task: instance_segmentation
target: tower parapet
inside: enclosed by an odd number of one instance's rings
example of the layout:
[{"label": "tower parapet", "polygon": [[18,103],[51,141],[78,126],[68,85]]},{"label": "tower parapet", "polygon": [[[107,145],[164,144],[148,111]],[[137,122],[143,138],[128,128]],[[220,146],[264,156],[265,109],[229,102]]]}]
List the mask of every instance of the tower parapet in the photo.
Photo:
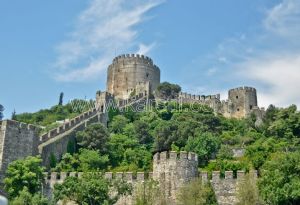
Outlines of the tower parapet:
[{"label": "tower parapet", "polygon": [[165,195],[167,199],[175,203],[176,199],[176,193],[179,188],[185,183],[198,176],[198,155],[194,153],[190,152],[183,152],[183,151],[179,153],[172,151],[170,152],[166,152],[156,153],[153,158],[153,179],[159,182],[161,189],[165,191]]},{"label": "tower parapet", "polygon": [[152,59],[146,56],[137,54],[123,54],[114,58],[112,64],[108,66],[107,85],[107,91],[112,94],[118,99],[127,99],[132,96],[141,93],[145,93],[149,94],[150,92],[154,91],[160,82],[160,69],[154,64]]},{"label": "tower parapet", "polygon": [[228,95],[229,104],[228,109],[228,114],[232,117],[240,118],[248,116],[252,112],[254,108],[258,106],[257,103],[257,96],[256,89],[252,87],[251,87],[243,86],[245,87],[240,87],[228,90]]}]

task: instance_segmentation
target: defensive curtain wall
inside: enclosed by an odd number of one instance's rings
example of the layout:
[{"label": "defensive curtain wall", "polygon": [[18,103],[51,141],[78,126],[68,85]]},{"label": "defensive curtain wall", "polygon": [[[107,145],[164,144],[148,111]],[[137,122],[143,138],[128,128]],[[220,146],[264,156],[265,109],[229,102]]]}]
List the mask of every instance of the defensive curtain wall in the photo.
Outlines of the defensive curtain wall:
[{"label": "defensive curtain wall", "polygon": [[[201,179],[201,183],[210,183],[215,193],[219,205],[235,205],[238,201],[237,197],[238,185],[245,179],[245,171],[239,171],[234,175],[233,171],[225,171],[225,177],[222,177],[220,171],[214,171],[211,176],[205,171],[198,172],[198,156],[194,153],[180,152],[179,154],[175,152],[162,152],[160,153],[156,153],[153,158],[153,172],[139,172],[135,173],[131,172],[115,172],[117,173],[108,172],[104,173],[104,177],[109,180],[121,179],[132,184],[134,189],[132,196],[123,196],[117,203],[117,205],[128,205],[133,204],[133,200],[136,193],[136,188],[147,181],[152,179],[158,182],[159,189],[165,199],[168,203],[173,205],[176,204],[176,197],[179,189],[191,180],[199,177]],[[57,173],[56,171],[51,173],[45,173],[45,181],[44,192],[51,196],[55,183],[62,183],[68,176],[81,177],[83,173],[81,172],[72,172],[68,173],[64,172]],[[256,171],[251,171],[250,175],[255,181],[257,177]]]},{"label": "defensive curtain wall", "polygon": [[82,130],[90,124],[96,122],[107,123],[107,114],[99,112],[95,109],[82,113],[82,114],[64,123],[60,126],[40,136],[38,134],[39,127],[11,120],[0,121],[0,176],[2,181],[6,170],[9,163],[15,160],[24,158],[30,156],[41,155],[44,166],[49,166],[49,160],[51,155],[53,155],[59,160],[63,154],[67,152],[67,147],[70,142],[75,145],[75,136],[76,132]]},{"label": "defensive curtain wall", "polygon": [[194,95],[182,92],[179,93],[178,100],[184,103],[197,103],[209,106],[217,113],[219,113],[227,117],[243,118],[248,116],[253,112],[257,117],[261,119],[265,112],[264,108],[259,108],[257,102],[257,93],[255,88],[244,86],[245,87],[240,87],[228,90],[228,96],[227,100],[220,100],[220,94],[214,95],[207,95],[209,96],[201,95]]}]

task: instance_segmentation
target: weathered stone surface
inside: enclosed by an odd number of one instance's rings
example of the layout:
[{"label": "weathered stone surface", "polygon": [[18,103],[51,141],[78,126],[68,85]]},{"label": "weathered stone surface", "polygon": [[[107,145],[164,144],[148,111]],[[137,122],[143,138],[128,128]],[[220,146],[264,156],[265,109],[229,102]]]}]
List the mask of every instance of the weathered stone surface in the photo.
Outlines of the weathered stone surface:
[{"label": "weathered stone surface", "polygon": [[217,113],[223,114],[226,117],[243,118],[248,116],[252,113],[256,114],[257,120],[257,126],[265,113],[264,108],[259,108],[257,102],[257,94],[255,88],[249,87],[243,86],[245,87],[240,87],[228,90],[228,97],[226,101],[220,101],[220,94],[214,95],[203,96],[197,95],[193,95],[181,92],[178,98],[179,102],[190,103],[201,104],[206,105],[210,107]]},{"label": "weathered stone surface", "polygon": [[118,99],[128,99],[132,93],[136,93],[136,94],[148,92],[154,91],[160,82],[160,69],[155,65],[154,65],[152,60],[148,57],[141,55],[129,54],[119,56],[114,59],[112,64],[108,66],[107,85],[107,91],[112,94]]},{"label": "weathered stone surface", "polygon": [[37,128],[31,125],[30,126],[26,124],[15,121],[9,120],[0,121],[0,178],[1,182],[5,172],[7,168],[9,163],[15,160],[24,158],[28,156],[36,155],[38,152],[37,148],[39,140],[37,133]]}]

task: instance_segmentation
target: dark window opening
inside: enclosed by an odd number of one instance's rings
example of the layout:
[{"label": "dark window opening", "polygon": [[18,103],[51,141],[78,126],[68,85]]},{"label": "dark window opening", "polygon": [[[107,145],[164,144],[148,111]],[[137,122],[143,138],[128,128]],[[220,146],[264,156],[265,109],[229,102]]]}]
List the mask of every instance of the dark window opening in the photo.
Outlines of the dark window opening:
[{"label": "dark window opening", "polygon": [[252,110],[253,106],[251,104],[250,106],[250,110]]},{"label": "dark window opening", "polygon": [[237,111],[240,111],[239,107],[238,109],[237,107]]},{"label": "dark window opening", "polygon": [[238,99],[238,96],[236,96],[236,99]]},{"label": "dark window opening", "polygon": [[102,104],[101,108],[101,112],[105,111],[104,110],[104,106]]},{"label": "dark window opening", "polygon": [[149,77],[149,73],[146,73],[146,77],[148,78]]}]

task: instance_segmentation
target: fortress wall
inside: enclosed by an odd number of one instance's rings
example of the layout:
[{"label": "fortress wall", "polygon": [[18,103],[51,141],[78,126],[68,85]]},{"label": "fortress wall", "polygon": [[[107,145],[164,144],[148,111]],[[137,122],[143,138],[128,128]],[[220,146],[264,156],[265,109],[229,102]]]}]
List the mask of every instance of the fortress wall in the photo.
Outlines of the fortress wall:
[{"label": "fortress wall", "polygon": [[[152,172],[144,173],[146,172],[135,172],[137,173],[131,172],[114,172],[116,173],[110,172],[104,172],[103,175],[105,179],[112,180],[116,179],[126,181],[124,182],[136,183],[143,182],[146,180],[152,179]],[[62,183],[66,178],[70,176],[74,177],[78,177],[80,178],[83,174],[83,172],[53,172],[49,173],[44,173],[45,175],[45,183],[49,185],[50,185],[51,188],[54,188],[54,185],[58,183]]]},{"label": "fortress wall", "polygon": [[4,175],[9,163],[15,160],[24,158],[28,156],[36,155],[38,152],[37,148],[38,142],[38,128],[32,125],[30,125],[11,120],[0,121],[1,126],[0,135],[0,182]]},{"label": "fortress wall", "polygon": [[166,152],[156,153],[153,158],[153,179],[159,182],[160,185],[165,192],[165,196],[167,197],[167,200],[173,201],[175,204],[176,198],[176,193],[181,186],[185,183],[198,176],[198,156],[194,153],[182,152],[178,153],[170,151],[172,152]]},{"label": "fortress wall", "polygon": [[[115,205],[126,205],[133,204],[132,201],[135,195],[137,190],[137,186],[141,185],[142,184],[146,181],[152,179],[152,173],[136,172],[138,173],[128,172],[115,172],[117,173],[110,172],[106,172],[102,174],[105,176],[103,177],[109,180],[122,180],[133,185],[133,195],[129,196],[123,196],[119,199]],[[50,173],[44,173],[45,175],[45,179],[43,187],[44,193],[44,194],[50,198],[54,195],[53,194],[54,185],[57,184],[63,183],[63,182],[66,178],[70,176],[82,178],[83,172],[62,172],[58,173],[56,172],[52,172]]]},{"label": "fortress wall", "polygon": [[102,114],[95,115],[89,118],[88,119],[89,114],[82,114],[82,116],[88,116],[84,118],[80,122],[76,124],[69,130],[62,133],[39,145],[38,150],[39,148],[39,154],[41,154],[43,161],[43,165],[47,167],[49,166],[50,161],[50,156],[53,155],[55,156],[57,160],[61,159],[62,155],[66,153],[67,151],[68,144],[71,143],[76,144],[75,142],[76,132],[84,130],[88,125],[93,123],[105,121],[104,117],[102,116],[106,114],[100,113]]},{"label": "fortress wall", "polygon": [[[152,60],[148,57],[141,55],[126,54],[119,56],[114,59],[112,64],[108,67],[107,86],[107,91],[112,94],[118,99],[125,99],[129,98],[130,94],[136,89],[138,85],[142,85],[147,83],[148,81],[150,84],[150,88],[153,92],[156,88],[160,82],[160,71],[158,67],[154,65]],[[142,89],[138,87],[140,91]]]},{"label": "fortress wall", "polygon": [[68,122],[66,122],[58,127],[51,130],[47,133],[43,134],[39,139],[39,144],[45,143],[45,142],[62,134],[72,129],[83,121],[90,118],[92,116],[96,114],[97,112],[96,108],[93,109],[88,111],[87,111],[72,119]]},{"label": "fortress wall", "polygon": [[[198,177],[202,178],[201,179],[202,183],[211,183],[213,189],[217,198],[218,204],[223,205],[233,205],[238,203],[237,194],[239,184],[244,180],[245,175],[245,171],[237,171],[237,175],[238,176],[234,177],[233,171],[226,171],[224,179],[220,175],[220,171],[212,171],[212,178],[210,179],[207,171],[202,171],[196,176],[192,176],[191,179]],[[133,204],[132,201],[136,193],[138,185],[143,183],[148,180],[152,179],[152,175],[159,174],[163,176],[167,176],[161,173],[149,173],[139,172],[135,173],[131,172],[105,172],[103,174],[106,179],[111,180],[123,180],[133,185],[133,196],[125,196],[120,199],[116,204],[118,205]],[[53,191],[54,185],[58,183],[62,183],[68,176],[80,177],[84,174],[81,172],[53,172],[51,173],[45,173],[45,178],[44,191],[51,196]],[[194,155],[187,155],[184,153],[180,156],[182,156],[185,162],[189,157],[191,161],[193,156]],[[166,157],[174,162],[175,157],[175,153],[171,153]],[[160,184],[160,188],[166,191],[168,191],[164,189],[169,189],[162,182],[156,179]],[[256,181],[257,175],[257,171],[251,171],[250,174]],[[176,200],[172,200],[168,199],[169,203],[173,205],[176,205]],[[169,169],[169,174],[171,177],[176,169]],[[179,178],[173,182],[176,183],[180,183],[181,178]],[[165,153],[162,153],[162,159],[165,160]],[[178,190],[171,193],[176,195]],[[176,157],[179,162],[181,159]]]},{"label": "fortress wall", "polygon": [[[237,194],[239,183],[243,181],[245,176],[245,172],[243,171],[238,171],[237,174],[236,178],[234,178],[233,171],[225,171],[225,178],[221,178],[220,173],[220,171],[213,171],[212,174],[212,178],[210,181],[214,191],[219,205],[227,205],[236,204],[238,203]],[[208,182],[208,173],[206,172],[201,172],[200,176],[202,179],[202,183]],[[255,181],[257,177],[257,171],[252,171],[251,170],[250,175]]]}]

